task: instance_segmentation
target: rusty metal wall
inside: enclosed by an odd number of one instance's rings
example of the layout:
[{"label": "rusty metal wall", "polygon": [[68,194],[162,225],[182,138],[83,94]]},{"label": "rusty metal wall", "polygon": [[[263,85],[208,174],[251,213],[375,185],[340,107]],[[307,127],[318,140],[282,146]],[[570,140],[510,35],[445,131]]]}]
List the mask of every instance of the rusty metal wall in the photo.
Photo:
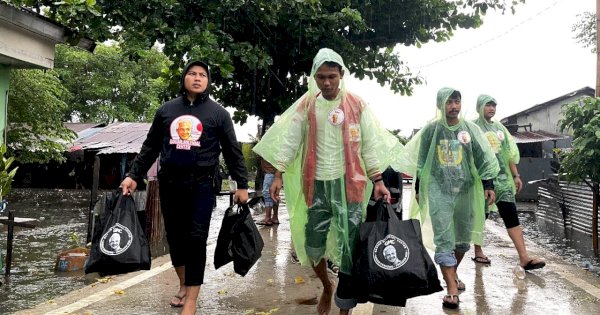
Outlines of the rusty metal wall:
[{"label": "rusty metal wall", "polygon": [[541,183],[539,187],[540,198],[537,212],[537,216],[546,220],[557,223],[562,221],[565,228],[571,229],[585,234],[591,236],[592,203],[593,199],[591,188],[584,183],[569,183],[565,181],[558,181],[555,179],[550,179]]}]

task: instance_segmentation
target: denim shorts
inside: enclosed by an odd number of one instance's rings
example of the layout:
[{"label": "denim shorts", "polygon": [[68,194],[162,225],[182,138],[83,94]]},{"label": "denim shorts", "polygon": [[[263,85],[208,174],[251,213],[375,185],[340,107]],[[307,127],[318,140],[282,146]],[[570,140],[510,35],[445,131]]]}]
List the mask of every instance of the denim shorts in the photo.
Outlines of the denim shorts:
[{"label": "denim shorts", "polygon": [[263,187],[262,192],[264,200],[264,203],[265,207],[273,207],[274,205],[274,201],[271,197],[269,191],[269,189],[274,179],[274,173],[265,173],[263,183]]}]

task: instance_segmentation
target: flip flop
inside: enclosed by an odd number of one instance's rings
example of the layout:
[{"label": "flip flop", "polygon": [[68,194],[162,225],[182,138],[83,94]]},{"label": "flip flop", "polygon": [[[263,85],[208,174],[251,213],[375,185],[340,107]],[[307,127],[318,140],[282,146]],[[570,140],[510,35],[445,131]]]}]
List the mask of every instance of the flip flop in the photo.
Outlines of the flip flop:
[{"label": "flip flop", "polygon": [[522,266],[524,270],[531,270],[543,268],[546,264],[542,261],[537,263],[533,263],[533,261],[536,259],[532,259],[524,266]]},{"label": "flip flop", "polygon": [[281,223],[277,220],[276,221],[272,221],[272,223],[273,225],[277,225]]},{"label": "flip flop", "polygon": [[259,221],[255,223],[258,225],[267,226],[272,226],[273,224],[272,222],[268,221],[267,222],[263,221]]},{"label": "flip flop", "polygon": [[[456,309],[459,307],[460,301],[459,296],[457,295],[445,295],[443,299],[443,307],[445,308],[452,309]],[[454,298],[456,298],[457,303],[454,303]]]},{"label": "flip flop", "polygon": [[491,260],[486,256],[476,256],[471,258],[474,262],[488,265],[491,264]]},{"label": "flip flop", "polygon": [[183,295],[185,296],[180,296],[176,295],[173,297],[179,300],[179,302],[177,303],[170,302],[169,305],[172,307],[176,308],[183,307],[184,303],[183,299],[187,296]]}]

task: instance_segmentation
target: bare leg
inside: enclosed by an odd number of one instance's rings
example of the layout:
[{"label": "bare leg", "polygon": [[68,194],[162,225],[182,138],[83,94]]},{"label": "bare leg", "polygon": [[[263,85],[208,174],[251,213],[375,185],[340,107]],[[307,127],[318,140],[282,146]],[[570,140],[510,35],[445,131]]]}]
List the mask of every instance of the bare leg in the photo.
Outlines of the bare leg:
[{"label": "bare leg", "polygon": [[321,281],[323,285],[323,291],[317,305],[317,315],[326,315],[330,313],[333,294],[334,292],[334,284],[329,278],[327,271],[327,267],[325,259],[321,259],[317,265],[313,267],[314,272]]},{"label": "bare leg", "polygon": [[180,266],[174,268],[177,275],[179,279],[179,289],[175,297],[172,298],[171,303],[173,305],[181,304],[182,303],[186,301],[187,288],[184,283],[185,283],[185,266]]},{"label": "bare leg", "polygon": [[461,262],[465,254],[465,253],[455,251],[455,256],[457,260],[457,266],[455,267],[455,271],[456,269]]},{"label": "bare leg", "polygon": [[262,222],[267,224],[272,222],[271,219],[272,207],[265,207],[265,216]]},{"label": "bare leg", "polygon": [[479,245],[474,245],[474,251],[475,257],[486,257],[484,253],[483,252],[482,247]]},{"label": "bare leg", "polygon": [[[525,243],[521,225],[508,229],[507,230],[508,234],[512,241],[518,253],[521,266],[525,266],[531,259],[528,254]],[[534,263],[542,262],[544,260],[538,259],[534,259]]]},{"label": "bare leg", "polygon": [[450,295],[456,295],[458,294],[458,290],[456,281],[455,281],[457,277],[456,270],[457,266],[448,267],[446,266],[441,266],[441,268],[442,274],[447,286],[447,294]]},{"label": "bare leg", "polygon": [[341,308],[339,314],[342,315],[347,315],[351,314],[351,310],[341,310]]},{"label": "bare leg", "polygon": [[278,215],[278,204],[279,203],[275,202],[272,209],[271,222],[275,224],[279,224]]},{"label": "bare leg", "polygon": [[198,297],[200,292],[200,285],[196,286],[188,286],[187,289],[187,294],[186,298],[181,314],[184,315],[192,315],[196,314],[197,302]]},{"label": "bare leg", "polygon": [[455,284],[457,288],[457,290],[465,290],[465,285],[460,280],[458,276],[457,269],[464,257],[465,253],[455,251],[455,255],[457,262],[457,264],[454,268],[455,280]]}]

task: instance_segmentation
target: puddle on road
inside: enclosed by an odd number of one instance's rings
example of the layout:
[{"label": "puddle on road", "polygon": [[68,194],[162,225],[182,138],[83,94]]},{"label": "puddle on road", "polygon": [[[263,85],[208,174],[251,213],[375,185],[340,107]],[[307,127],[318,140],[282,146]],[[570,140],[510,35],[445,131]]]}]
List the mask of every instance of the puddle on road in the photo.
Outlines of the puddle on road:
[{"label": "puddle on road", "polygon": [[[20,217],[40,218],[40,226],[34,229],[20,229],[15,235],[12,273],[8,282],[0,275],[0,281],[5,282],[0,288],[0,308],[2,312],[10,313],[31,307],[95,282],[94,278],[84,276],[83,272],[65,273],[58,273],[53,270],[56,256],[59,251],[69,248],[69,241],[73,233],[78,234],[81,240],[85,241],[87,214],[89,204],[90,192],[81,190],[50,190],[16,189],[10,194],[9,207]],[[534,212],[528,211],[518,213],[528,240],[533,241],[542,248],[562,256],[566,261],[579,266],[585,261],[589,261],[596,266],[600,266],[600,260],[592,253],[589,238],[564,234],[558,229],[546,223],[537,222]],[[283,283],[288,276],[281,268],[289,258],[289,227],[285,224],[279,227],[280,239],[277,241],[277,233],[271,232],[267,237],[279,244],[275,252],[271,253],[276,271],[272,276],[275,283]],[[222,215],[228,204],[228,197],[219,197],[218,206],[213,215],[208,245],[215,241],[221,221]],[[0,233],[0,249],[4,256],[6,249],[6,231]],[[535,209],[536,204],[518,204],[519,209]],[[494,218],[498,222],[502,225],[501,218]],[[263,218],[258,213],[254,219]],[[409,191],[405,190],[405,196],[409,196]],[[405,201],[405,210],[409,206]]]},{"label": "puddle on road", "polygon": [[[0,308],[0,313],[12,313],[19,310],[30,308],[38,304],[48,302],[55,298],[74,290],[96,282],[95,274],[86,276],[83,271],[67,272],[55,272],[54,267],[57,254],[61,251],[74,247],[71,240],[73,234],[77,235],[83,245],[86,239],[90,191],[82,190],[13,189],[8,199],[9,203],[8,207],[18,217],[36,218],[40,220],[38,227],[31,229],[16,228],[13,245],[13,259],[10,278],[0,274]],[[219,226],[222,214],[228,205],[228,197],[218,197],[218,210],[214,210],[212,225]],[[6,240],[7,234],[4,226],[0,224],[0,249],[4,260],[6,252]],[[218,229],[211,228],[210,239],[216,239]]]}]

